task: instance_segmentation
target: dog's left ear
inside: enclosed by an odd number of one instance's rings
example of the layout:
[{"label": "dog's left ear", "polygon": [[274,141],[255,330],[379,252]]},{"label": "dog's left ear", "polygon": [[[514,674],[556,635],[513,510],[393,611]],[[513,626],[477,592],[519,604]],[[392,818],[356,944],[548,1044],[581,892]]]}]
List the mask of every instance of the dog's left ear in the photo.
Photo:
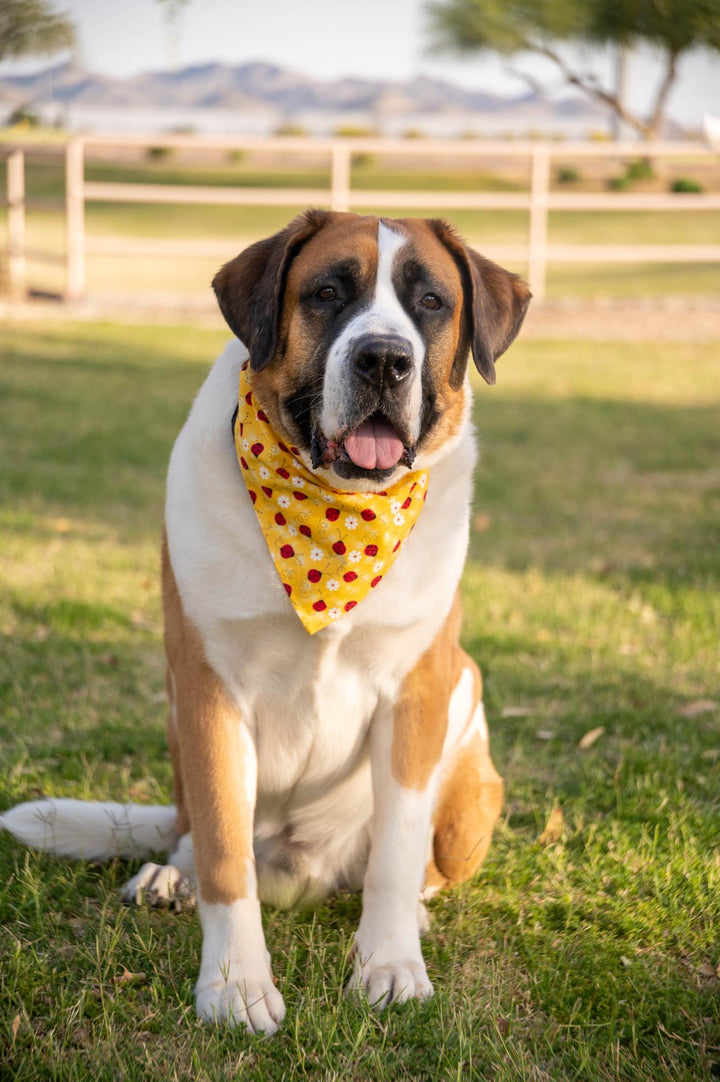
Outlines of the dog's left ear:
[{"label": "dog's left ear", "polygon": [[258,372],[271,361],[276,351],[283,292],[290,263],[305,242],[322,228],[331,217],[331,213],[321,210],[310,210],[296,218],[280,232],[251,246],[221,268],[212,283],[221,311],[231,330],[248,347],[251,368]]},{"label": "dog's left ear", "polygon": [[[488,384],[496,383],[495,361],[509,346],[518,334],[531,298],[529,287],[519,275],[509,272],[466,246],[450,224],[439,218],[430,222],[437,236],[451,252],[462,274],[471,348],[476,367]],[[453,372],[453,376],[464,377],[464,366],[461,374]],[[456,363],[464,365],[464,359],[457,358]]]}]

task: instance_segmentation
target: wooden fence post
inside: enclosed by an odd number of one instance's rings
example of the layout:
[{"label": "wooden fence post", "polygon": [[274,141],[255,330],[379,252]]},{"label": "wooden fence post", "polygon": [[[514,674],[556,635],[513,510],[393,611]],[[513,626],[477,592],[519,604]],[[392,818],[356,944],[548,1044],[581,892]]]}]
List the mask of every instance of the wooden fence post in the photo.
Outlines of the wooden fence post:
[{"label": "wooden fence post", "polygon": [[18,148],[12,151],[7,158],[6,184],[8,211],[7,223],[8,233],[8,286],[10,299],[15,302],[24,300],[26,295],[25,217],[25,184],[24,151]]},{"label": "wooden fence post", "polygon": [[335,143],[332,148],[331,155],[331,184],[330,201],[331,209],[335,211],[348,211],[350,207],[351,157],[349,149],[345,146]]},{"label": "wooden fence post", "polygon": [[66,237],[66,283],[65,300],[81,299],[85,293],[85,232],[84,209],[84,139],[76,136],[70,139],[67,145],[65,163]]},{"label": "wooden fence post", "polygon": [[547,148],[538,146],[532,150],[532,163],[529,228],[528,279],[534,298],[540,302],[544,301],[546,290],[548,219],[548,202],[550,175],[550,155]]}]

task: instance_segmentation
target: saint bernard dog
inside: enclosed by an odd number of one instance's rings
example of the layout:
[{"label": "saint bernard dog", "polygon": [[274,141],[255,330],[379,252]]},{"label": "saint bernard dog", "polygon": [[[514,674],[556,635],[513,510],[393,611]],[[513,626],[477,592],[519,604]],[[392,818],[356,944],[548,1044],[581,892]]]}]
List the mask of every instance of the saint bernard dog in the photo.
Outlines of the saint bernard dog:
[{"label": "saint bernard dog", "polygon": [[195,895],[204,936],[195,1003],[200,1017],[272,1035],[286,1014],[281,989],[275,984],[262,927],[260,903],[294,906],[316,903],[338,889],[362,890],[362,914],[355,938],[350,989],[379,1007],[433,994],[419,942],[428,920],[424,900],[474,874],[485,857],[502,803],[502,781],[490,760],[479,669],[460,646],[458,586],[467,549],[474,451],[468,355],[488,384],[495,383],[495,363],[520,329],[530,296],[524,281],[476,253],[443,220],[392,219],[310,210],[222,267],[213,283],[222,313],[236,337],[215,363],[174,446],[169,469],[162,570],[174,805],[164,808],[48,799],[20,805],[3,815],[0,825],[28,844],[80,859],[169,853],[166,865],[146,863],[124,889],[124,900],[164,904]]}]

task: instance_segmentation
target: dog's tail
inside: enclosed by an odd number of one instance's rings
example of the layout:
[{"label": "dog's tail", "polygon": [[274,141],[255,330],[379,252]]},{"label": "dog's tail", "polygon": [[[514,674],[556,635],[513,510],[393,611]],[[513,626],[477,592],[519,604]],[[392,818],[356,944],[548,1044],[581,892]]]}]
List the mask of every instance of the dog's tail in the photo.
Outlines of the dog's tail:
[{"label": "dog's tail", "polygon": [[160,851],[171,851],[177,840],[174,806],[149,806],[130,804],[87,802],[71,799],[44,799],[17,805],[0,816],[0,829],[5,829],[26,845],[76,859],[97,860],[115,857],[133,858]]}]

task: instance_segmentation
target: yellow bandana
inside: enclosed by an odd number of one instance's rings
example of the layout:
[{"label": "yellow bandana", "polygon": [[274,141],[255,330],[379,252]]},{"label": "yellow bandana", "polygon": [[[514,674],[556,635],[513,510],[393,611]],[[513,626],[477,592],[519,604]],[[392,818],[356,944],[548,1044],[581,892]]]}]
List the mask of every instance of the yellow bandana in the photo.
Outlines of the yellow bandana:
[{"label": "yellow bandana", "polygon": [[241,372],[238,410],[234,425],[234,439],[238,460],[261,528],[278,573],[293,606],[308,633],[312,634],[349,612],[383,579],[415,523],[426,498],[428,476],[426,472],[410,472],[382,493],[336,491],[304,466],[297,448],[280,442],[254,397],[247,363]]}]

